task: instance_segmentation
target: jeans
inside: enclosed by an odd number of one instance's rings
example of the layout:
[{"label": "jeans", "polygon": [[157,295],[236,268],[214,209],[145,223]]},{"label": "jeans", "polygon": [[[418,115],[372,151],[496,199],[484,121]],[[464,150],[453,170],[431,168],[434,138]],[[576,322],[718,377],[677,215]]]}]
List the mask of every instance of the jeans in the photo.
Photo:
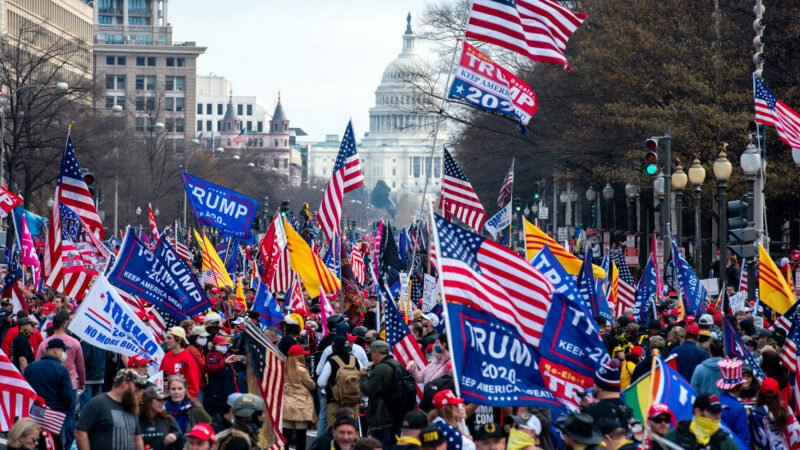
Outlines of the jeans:
[{"label": "jeans", "polygon": [[80,410],[95,396],[102,393],[102,387],[103,387],[102,383],[98,384],[88,384],[88,382],[85,386],[85,390],[82,394],[80,398]]},{"label": "jeans", "polygon": [[77,390],[73,390],[72,402],[68,411],[66,411],[66,416],[62,428],[61,436],[64,444],[64,448],[70,448],[74,440],[74,436],[76,424],[76,418],[75,413],[77,397]]},{"label": "jeans", "polygon": [[240,393],[245,394],[243,393],[248,393],[248,388],[246,380],[246,371],[239,371],[237,374],[237,383],[239,390]]},{"label": "jeans", "polygon": [[320,406],[319,413],[318,430],[318,434],[322,434],[326,431],[328,423],[327,422],[327,402],[326,395],[320,388],[319,393],[319,400]]},{"label": "jeans", "polygon": [[396,427],[392,426],[388,426],[377,430],[373,429],[370,430],[369,435],[382,443],[384,449],[390,449],[394,444],[396,431]]}]

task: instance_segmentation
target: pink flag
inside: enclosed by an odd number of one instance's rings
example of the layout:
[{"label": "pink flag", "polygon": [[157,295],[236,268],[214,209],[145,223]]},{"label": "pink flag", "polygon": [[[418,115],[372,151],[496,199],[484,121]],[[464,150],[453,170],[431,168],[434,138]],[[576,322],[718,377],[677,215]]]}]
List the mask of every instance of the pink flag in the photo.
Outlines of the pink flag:
[{"label": "pink flag", "polygon": [[20,257],[20,264],[24,266],[30,266],[33,268],[34,278],[34,286],[38,286],[39,282],[40,268],[40,263],[34,242],[32,237],[26,220],[25,215],[21,215],[22,232],[20,239],[21,252]]},{"label": "pink flag", "polygon": [[327,327],[327,320],[330,315],[336,314],[328,299],[326,294],[320,285],[320,297],[319,295],[320,303],[320,312],[323,331],[322,338],[330,332]]},{"label": "pink flag", "polygon": [[656,286],[658,302],[660,302],[663,298],[663,285],[660,272],[660,268],[658,264],[658,260],[656,256],[656,237],[654,232],[652,236],[651,255],[656,275]]}]

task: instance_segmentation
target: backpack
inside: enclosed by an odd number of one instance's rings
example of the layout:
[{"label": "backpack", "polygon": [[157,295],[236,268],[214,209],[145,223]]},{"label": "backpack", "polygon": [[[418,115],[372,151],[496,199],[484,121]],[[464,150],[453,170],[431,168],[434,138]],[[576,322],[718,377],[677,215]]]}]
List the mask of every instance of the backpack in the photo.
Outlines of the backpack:
[{"label": "backpack", "polygon": [[338,355],[331,358],[339,366],[331,391],[334,400],[341,405],[352,406],[361,404],[360,377],[359,371],[356,367],[355,358],[351,356],[349,363],[345,365],[341,358]]},{"label": "backpack", "polygon": [[417,386],[412,374],[398,363],[392,364],[387,361],[385,362],[392,368],[393,372],[387,395],[384,396],[384,400],[389,411],[397,423],[401,423],[405,413],[414,409],[416,405]]}]

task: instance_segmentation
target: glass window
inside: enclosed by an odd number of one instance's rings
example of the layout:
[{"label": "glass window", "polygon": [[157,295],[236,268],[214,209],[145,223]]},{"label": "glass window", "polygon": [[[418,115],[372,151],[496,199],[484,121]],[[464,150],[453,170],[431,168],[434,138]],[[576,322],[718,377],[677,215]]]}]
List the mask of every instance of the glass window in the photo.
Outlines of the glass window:
[{"label": "glass window", "polygon": [[278,147],[278,141],[276,138],[274,141],[274,146],[277,147]]},{"label": "glass window", "polygon": [[263,123],[262,121],[258,121],[257,124],[257,131],[259,132],[263,132]]},{"label": "glass window", "polygon": [[217,132],[220,132],[221,130],[221,121],[217,121]]},{"label": "glass window", "polygon": [[208,104],[206,104],[206,113],[207,115],[211,115],[212,113],[212,104],[210,103]]},{"label": "glass window", "polygon": [[105,86],[106,90],[110,90],[114,89],[115,76],[113,75],[106,75],[106,81]]},{"label": "glass window", "polygon": [[126,88],[126,76],[124,75],[117,75],[116,78],[116,89],[119,90],[125,90]]},{"label": "glass window", "polygon": [[136,117],[135,120],[135,125],[138,131],[142,131],[143,127],[144,129],[145,122],[145,118],[143,117]]},{"label": "glass window", "polygon": [[242,114],[243,116],[243,105],[239,104],[237,106],[237,115],[241,116]]},{"label": "glass window", "polygon": [[277,169],[278,168],[280,168],[280,160],[278,159],[273,159],[273,167]]},{"label": "glass window", "polygon": [[168,132],[173,132],[174,130],[174,122],[176,121],[172,118],[167,117],[164,122],[165,126],[165,131]]},{"label": "glass window", "polygon": [[181,92],[185,91],[185,77],[175,77],[175,90]]},{"label": "glass window", "polygon": [[202,120],[197,120],[196,131],[202,131],[202,128],[203,124]]},{"label": "glass window", "polygon": [[152,66],[150,67],[156,66],[156,58],[154,57],[147,57],[147,66]]},{"label": "glass window", "polygon": [[175,97],[175,111],[178,112],[184,112],[185,104],[185,98],[181,97],[177,97],[176,99]]},{"label": "glass window", "polygon": [[145,57],[136,57],[136,65],[139,66],[145,66]]},{"label": "glass window", "polygon": [[107,96],[106,99],[106,109],[111,109],[114,105],[115,100],[113,96]]},{"label": "glass window", "polygon": [[392,170],[392,175],[395,176],[396,176],[397,172],[396,174],[397,171],[395,167],[393,167]]},{"label": "glass window", "polygon": [[165,90],[168,91],[173,91],[174,89],[174,78],[176,77],[167,76],[165,79]]},{"label": "glass window", "polygon": [[185,139],[177,139],[175,142],[175,148],[176,152],[180,153],[184,152],[185,148]]},{"label": "glass window", "polygon": [[434,177],[438,178],[439,177],[441,176],[441,163],[442,161],[440,157],[436,157],[435,159],[434,157]]},{"label": "glass window", "polygon": [[135,106],[136,111],[144,111],[145,105],[145,98],[140,96],[136,97]]},{"label": "glass window", "polygon": [[217,115],[223,115],[223,105],[221,104],[217,104]]},{"label": "glass window", "polygon": [[208,131],[212,131],[212,122],[211,120],[207,120],[206,123],[206,130]]},{"label": "glass window", "polygon": [[181,133],[185,131],[185,119],[181,118],[177,118],[176,120],[175,118],[175,131]]},{"label": "glass window", "polygon": [[263,147],[263,138],[259,138],[259,145],[258,143],[259,147]]},{"label": "glass window", "polygon": [[246,112],[247,110],[247,115],[250,116],[252,115],[252,106],[253,105],[249,104],[247,106]]},{"label": "glass window", "polygon": [[172,97],[167,97],[165,100],[165,110],[168,111],[174,111],[174,100],[176,100]]},{"label": "glass window", "polygon": [[125,109],[126,96],[117,96],[116,98],[116,102],[124,111]]},{"label": "glass window", "polygon": [[288,168],[288,159],[284,159],[283,161],[284,163],[284,168]]},{"label": "glass window", "polygon": [[419,157],[413,157],[413,175],[415,178],[420,177],[421,167],[421,158]]},{"label": "glass window", "polygon": [[202,114],[203,110],[203,105],[201,104],[197,104],[197,114],[200,115]]},{"label": "glass window", "polygon": [[146,97],[146,110],[151,111],[153,111],[155,108],[155,98],[153,97]]},{"label": "glass window", "polygon": [[252,121],[247,121],[246,123],[246,127],[247,131],[252,131]]},{"label": "glass window", "polygon": [[186,66],[186,62],[185,58],[177,58],[176,63],[177,61],[177,67],[184,67]]},{"label": "glass window", "polygon": [[122,56],[118,56],[120,57],[117,57],[117,65],[124,66],[126,65],[126,57]]},{"label": "glass window", "polygon": [[174,67],[175,65],[175,58],[169,57],[167,58],[166,59],[166,66],[169,67]]},{"label": "glass window", "polygon": [[106,65],[115,65],[115,57],[113,56],[107,56],[106,59]]}]

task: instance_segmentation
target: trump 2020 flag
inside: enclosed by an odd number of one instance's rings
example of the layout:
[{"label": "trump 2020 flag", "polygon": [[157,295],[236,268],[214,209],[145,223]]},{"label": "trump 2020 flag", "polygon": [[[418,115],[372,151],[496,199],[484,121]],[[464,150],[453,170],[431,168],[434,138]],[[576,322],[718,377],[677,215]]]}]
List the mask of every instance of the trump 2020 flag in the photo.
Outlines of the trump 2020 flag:
[{"label": "trump 2020 flag", "polygon": [[256,311],[259,315],[260,324],[266,327],[275,326],[285,318],[281,310],[281,307],[270,293],[267,287],[263,282],[259,281],[253,303],[252,311]]},{"label": "trump 2020 flag", "polygon": [[493,216],[485,222],[484,227],[496,240],[498,234],[508,228],[511,222],[511,203],[509,203]]},{"label": "trump 2020 flag", "polygon": [[699,317],[704,312],[703,308],[703,304],[707,296],[707,292],[686,260],[682,252],[680,252],[673,235],[671,236],[672,252],[672,261],[680,286],[680,294],[681,300],[684,304],[687,314]]},{"label": "trump 2020 flag", "polygon": [[758,362],[742,341],[738,333],[727,318],[723,318],[724,324],[724,346],[726,354],[733,356],[737,356],[743,359],[746,363],[750,365],[753,370],[753,375],[760,381],[766,378],[766,377]]},{"label": "trump 2020 flag", "polygon": [[639,323],[647,323],[647,315],[652,303],[656,301],[657,295],[657,276],[655,266],[653,260],[655,255],[651,255],[645,267],[641,278],[637,286],[634,308],[634,316]]},{"label": "trump 2020 flag", "polygon": [[190,205],[199,225],[212,226],[216,227],[222,235],[250,242],[252,240],[251,227],[256,214],[259,203],[248,197],[234,191],[190,175],[182,171],[185,189]]}]

